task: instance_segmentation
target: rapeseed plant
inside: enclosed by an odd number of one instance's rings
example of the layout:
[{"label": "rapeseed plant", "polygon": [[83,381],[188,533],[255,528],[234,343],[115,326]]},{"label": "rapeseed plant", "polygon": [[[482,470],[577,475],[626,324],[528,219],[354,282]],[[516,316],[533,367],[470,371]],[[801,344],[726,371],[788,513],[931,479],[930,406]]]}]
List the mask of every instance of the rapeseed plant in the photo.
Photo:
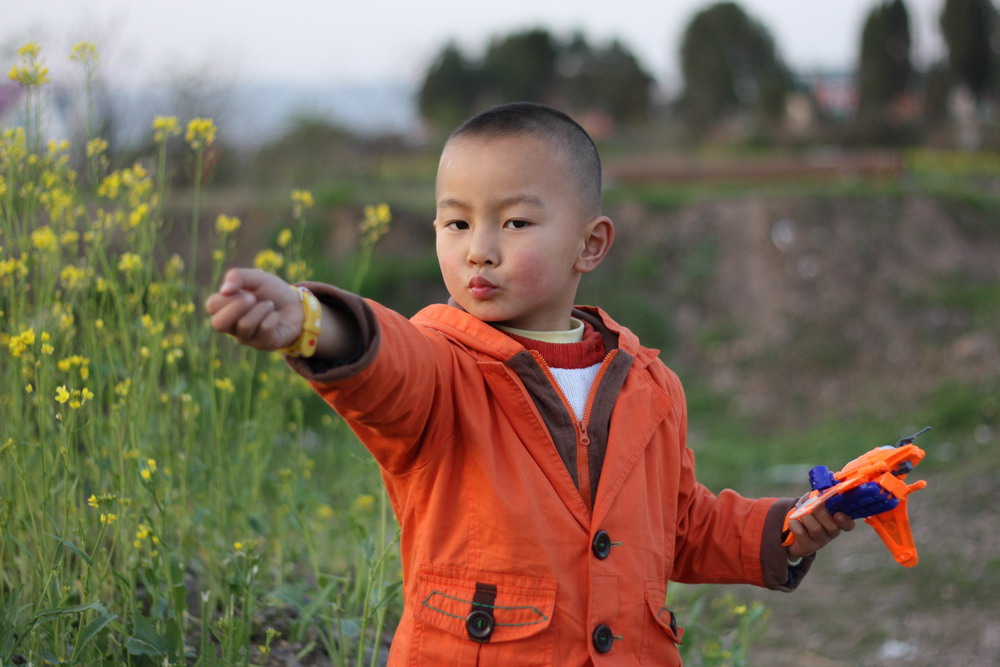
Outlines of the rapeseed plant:
[{"label": "rapeseed plant", "polygon": [[[218,137],[213,120],[157,116],[151,124],[155,156],[112,171],[107,139],[94,135],[89,106],[100,57],[92,44],[79,43],[69,58],[83,67],[88,99],[87,138],[77,147],[65,141],[43,141],[42,106],[49,73],[38,44],[25,45],[7,74],[25,90],[22,124],[0,131],[0,381],[22,390],[0,394],[0,529],[15,539],[0,539],[0,610],[17,610],[0,624],[0,663],[123,664],[248,664],[267,655],[278,632],[258,625],[256,611],[287,589],[313,580],[336,612],[301,613],[290,631],[302,640],[307,630],[323,635],[335,664],[369,658],[377,631],[338,635],[338,628],[383,627],[393,588],[383,582],[395,553],[385,500],[354,509],[351,499],[379,494],[375,467],[364,463],[364,474],[342,475],[345,464],[356,468],[347,431],[328,415],[316,425],[306,419],[310,394],[277,356],[251,353],[214,336],[195,305],[205,296],[195,281],[201,240],[198,232],[205,157]],[[163,235],[168,166],[167,142],[181,135],[195,166],[190,253],[165,251]],[[261,261],[294,281],[309,275],[301,255],[307,212],[316,205],[311,191],[292,191],[290,221]],[[213,276],[235,252],[243,222],[223,213],[213,228]],[[375,533],[367,544],[341,538],[363,523]],[[72,167],[74,155],[88,168],[81,181]],[[318,448],[315,443],[336,438],[343,446]]]}]

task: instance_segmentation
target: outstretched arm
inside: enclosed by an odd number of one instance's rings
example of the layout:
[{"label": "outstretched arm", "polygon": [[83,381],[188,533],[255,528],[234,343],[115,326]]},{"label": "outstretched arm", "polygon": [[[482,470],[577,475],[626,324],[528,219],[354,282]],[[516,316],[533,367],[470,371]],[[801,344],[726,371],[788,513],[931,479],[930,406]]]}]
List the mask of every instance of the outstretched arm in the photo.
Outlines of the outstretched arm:
[{"label": "outstretched arm", "polygon": [[[205,307],[211,318],[211,326],[217,331],[231,335],[241,343],[262,350],[277,350],[291,345],[302,332],[304,317],[299,295],[289,284],[277,276],[257,269],[233,269],[227,272],[219,289],[206,300]],[[322,320],[315,358],[333,362],[345,359],[355,353],[359,344],[358,326],[349,316],[323,304]]]}]

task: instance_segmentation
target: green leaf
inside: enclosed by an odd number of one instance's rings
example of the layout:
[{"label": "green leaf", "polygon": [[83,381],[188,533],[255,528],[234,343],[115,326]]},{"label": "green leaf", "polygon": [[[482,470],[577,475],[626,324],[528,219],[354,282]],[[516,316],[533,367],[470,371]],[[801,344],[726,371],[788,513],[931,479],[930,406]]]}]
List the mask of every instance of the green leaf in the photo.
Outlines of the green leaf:
[{"label": "green leaf", "polygon": [[129,637],[126,643],[126,650],[131,655],[138,656],[143,655],[153,657],[157,657],[163,655],[165,651],[162,651],[152,644],[134,637]]},{"label": "green leaf", "polygon": [[49,536],[55,539],[67,548],[79,556],[91,567],[93,567],[93,562],[89,555],[84,552],[72,543],[56,535],[50,533]]},{"label": "green leaf", "polygon": [[99,601],[95,601],[89,603],[67,607],[53,608],[46,609],[39,612],[32,618],[32,623],[45,619],[57,616],[66,615],[83,612],[92,609],[99,609],[107,613],[103,606]]},{"label": "green leaf", "polygon": [[78,663],[85,648],[100,632],[106,626],[117,618],[117,615],[108,614],[102,607],[100,616],[85,627],[81,633],[73,655],[73,662]]},{"label": "green leaf", "polygon": [[127,640],[126,649],[132,655],[144,655],[156,657],[167,654],[168,648],[165,638],[157,633],[150,620],[138,614],[135,618],[134,635]]}]

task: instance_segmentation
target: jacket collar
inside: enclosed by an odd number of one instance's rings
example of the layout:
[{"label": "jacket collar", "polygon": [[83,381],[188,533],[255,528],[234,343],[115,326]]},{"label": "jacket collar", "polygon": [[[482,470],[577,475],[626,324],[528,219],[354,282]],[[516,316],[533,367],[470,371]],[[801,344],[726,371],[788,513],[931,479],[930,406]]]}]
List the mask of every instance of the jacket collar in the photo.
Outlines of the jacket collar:
[{"label": "jacket collar", "polygon": [[[411,319],[415,323],[440,331],[466,346],[499,361],[505,361],[526,349],[522,345],[498,329],[472,316],[452,302],[448,304],[437,304],[425,307]],[[590,306],[579,306],[574,308],[573,316],[589,321],[605,338],[605,346],[608,351],[617,347],[632,355],[640,366],[644,366],[657,356],[658,351],[643,348],[634,333],[617,323],[601,308]]]}]

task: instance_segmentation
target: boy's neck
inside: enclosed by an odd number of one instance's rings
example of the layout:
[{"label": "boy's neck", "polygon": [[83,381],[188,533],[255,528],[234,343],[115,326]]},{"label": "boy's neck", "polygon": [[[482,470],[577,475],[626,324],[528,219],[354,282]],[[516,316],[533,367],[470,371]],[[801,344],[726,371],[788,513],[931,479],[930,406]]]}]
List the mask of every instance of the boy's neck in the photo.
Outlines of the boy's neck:
[{"label": "boy's neck", "polygon": [[570,318],[570,329],[559,331],[534,331],[499,325],[497,327],[509,334],[524,338],[550,343],[573,343],[581,341],[584,335],[585,329],[583,322],[575,318]]},{"label": "boy's neck", "polygon": [[[602,362],[606,354],[603,337],[591,326],[575,320],[580,325],[565,332],[534,332],[514,329],[497,325],[504,332],[527,349],[537,351],[542,357],[550,368],[569,369],[587,368]],[[544,338],[536,338],[539,334]]]}]

